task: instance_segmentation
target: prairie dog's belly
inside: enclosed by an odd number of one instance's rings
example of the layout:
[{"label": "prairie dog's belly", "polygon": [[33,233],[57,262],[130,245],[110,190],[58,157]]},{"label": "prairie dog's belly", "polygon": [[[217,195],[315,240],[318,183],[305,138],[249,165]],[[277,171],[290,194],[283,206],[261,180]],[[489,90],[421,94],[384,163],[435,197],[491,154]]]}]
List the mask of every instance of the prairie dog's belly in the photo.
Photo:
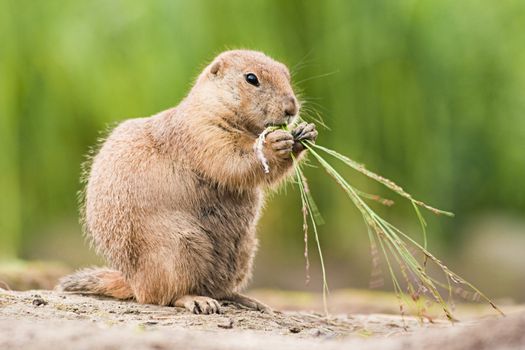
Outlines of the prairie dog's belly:
[{"label": "prairie dog's belly", "polygon": [[204,292],[212,294],[223,288],[225,292],[235,291],[244,286],[251,276],[252,264],[257,248],[258,242],[255,233],[255,226],[258,219],[261,203],[261,194],[256,190],[248,193],[238,194],[221,191],[208,184],[201,183],[200,188],[206,187],[202,194],[197,213],[198,221],[212,248],[211,253],[213,263],[203,283]]}]

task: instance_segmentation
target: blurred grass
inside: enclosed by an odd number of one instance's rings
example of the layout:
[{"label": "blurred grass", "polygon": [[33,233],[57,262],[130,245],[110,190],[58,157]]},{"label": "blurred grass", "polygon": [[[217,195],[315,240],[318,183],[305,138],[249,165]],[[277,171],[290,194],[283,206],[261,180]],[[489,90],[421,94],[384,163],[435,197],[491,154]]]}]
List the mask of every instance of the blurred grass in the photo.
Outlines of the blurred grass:
[{"label": "blurred grass", "polygon": [[[456,213],[457,219],[438,221],[429,217],[431,251],[442,251],[454,262],[475,234],[464,229],[473,218],[496,212],[523,222],[525,209],[525,157],[524,153],[525,127],[525,45],[525,4],[521,1],[480,2],[472,0],[328,1],[157,1],[141,2],[111,1],[0,1],[0,258],[57,258],[76,264],[82,263],[73,257],[88,249],[81,245],[79,225],[63,226],[77,217],[76,195],[83,156],[107,126],[126,118],[150,115],[178,103],[204,65],[223,49],[241,47],[261,50],[289,65],[306,101],[304,110],[318,109],[332,130],[320,132],[319,142],[366,164],[369,168],[392,179],[419,198]],[[366,285],[369,269],[366,234],[355,209],[319,169],[306,169],[311,189],[327,222],[320,232],[330,274],[339,276],[334,285]],[[268,270],[273,262],[302,268],[302,238],[299,194],[290,188],[272,197],[260,227],[262,246],[257,272],[259,284],[286,284]],[[405,228],[417,224],[404,204],[378,212]],[[356,176],[355,185],[367,191],[385,195],[380,187]],[[505,293],[518,296],[525,292],[508,289]],[[485,275],[486,283],[490,288],[490,277]]]}]

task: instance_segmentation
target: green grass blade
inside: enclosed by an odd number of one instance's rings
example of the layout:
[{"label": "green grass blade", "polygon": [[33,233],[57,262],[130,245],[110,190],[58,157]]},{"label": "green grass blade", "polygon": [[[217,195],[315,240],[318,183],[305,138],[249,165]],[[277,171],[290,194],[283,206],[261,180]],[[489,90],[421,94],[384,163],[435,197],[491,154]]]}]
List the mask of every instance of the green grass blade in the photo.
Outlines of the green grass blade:
[{"label": "green grass blade", "polygon": [[[323,305],[325,314],[328,315],[328,305],[327,298],[329,291],[327,280],[326,271],[324,260],[320,243],[319,234],[318,234],[316,218],[312,209],[312,202],[310,202],[307,193],[307,189],[305,186],[305,177],[299,165],[300,164],[295,163],[295,169],[297,181],[300,190],[302,203],[304,208],[306,208],[308,215],[303,214],[303,219],[309,216],[311,222],[318,251],[321,267],[323,286],[322,291],[323,289]],[[305,238],[307,241],[307,231],[305,231]],[[307,228],[307,223],[306,226],[303,222],[303,227]],[[304,249],[307,255],[307,248]]]},{"label": "green grass blade", "polygon": [[[431,207],[414,199],[391,181],[380,177],[382,183],[386,183],[396,191],[411,201],[417,215],[423,231],[423,246],[376,214],[363,200],[360,196],[360,192],[354,188],[321,156],[313,148],[312,143],[306,142],[305,146],[327,172],[340,186],[344,190],[363,216],[367,227],[372,227],[377,237],[389,268],[396,294],[405,295],[392,268],[386,247],[401,268],[401,272],[407,284],[408,292],[412,297],[419,295],[420,291],[427,292],[442,308],[444,313],[450,321],[455,321],[452,313],[436,286],[433,279],[426,273],[425,269],[427,258],[435,263],[445,274],[447,278],[458,284],[466,285],[490,304],[493,308],[502,313],[500,309],[488,298],[470,283],[451,271],[427,250],[427,239],[426,222],[417,206],[421,206],[434,212],[447,213]],[[424,254],[424,261],[422,266],[417,260],[402,239],[406,239]],[[414,288],[412,280],[417,284],[418,288]],[[322,147],[328,154],[332,151]],[[354,162],[345,157],[351,165]],[[380,176],[372,173],[375,178]],[[449,295],[452,290],[448,287]]]},{"label": "green grass blade", "polygon": [[326,153],[338,159],[355,170],[376,181],[382,184],[393,191],[406,198],[417,205],[423,207],[437,215],[444,215],[452,217],[455,215],[450,212],[441,210],[430,206],[423,202],[415,199],[401,187],[396,184],[392,181],[381,176],[369,170],[362,164],[356,162],[347,157],[325,147],[307,141],[303,143],[308,146],[307,148],[311,150],[313,148],[324,151]]}]

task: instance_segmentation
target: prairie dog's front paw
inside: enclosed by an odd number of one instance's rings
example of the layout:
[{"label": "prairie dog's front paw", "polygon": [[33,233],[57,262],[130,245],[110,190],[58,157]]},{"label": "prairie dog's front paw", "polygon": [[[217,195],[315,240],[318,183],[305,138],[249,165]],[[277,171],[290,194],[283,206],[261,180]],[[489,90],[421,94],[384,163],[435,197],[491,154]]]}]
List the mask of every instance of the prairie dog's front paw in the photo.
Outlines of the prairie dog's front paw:
[{"label": "prairie dog's front paw", "polygon": [[276,130],[269,133],[266,137],[266,143],[270,151],[278,157],[282,159],[286,159],[290,158],[292,151],[294,143],[294,138],[291,133],[284,130]]},{"label": "prairie dog's front paw", "polygon": [[302,122],[292,131],[292,135],[293,135],[295,141],[308,141],[315,142],[316,139],[318,134],[315,124],[311,123]]},{"label": "prairie dog's front paw", "polygon": [[301,141],[309,141],[315,143],[316,139],[318,135],[315,124],[311,123],[302,122],[292,131],[292,135],[294,139],[293,152],[297,153],[301,152],[305,148]]}]

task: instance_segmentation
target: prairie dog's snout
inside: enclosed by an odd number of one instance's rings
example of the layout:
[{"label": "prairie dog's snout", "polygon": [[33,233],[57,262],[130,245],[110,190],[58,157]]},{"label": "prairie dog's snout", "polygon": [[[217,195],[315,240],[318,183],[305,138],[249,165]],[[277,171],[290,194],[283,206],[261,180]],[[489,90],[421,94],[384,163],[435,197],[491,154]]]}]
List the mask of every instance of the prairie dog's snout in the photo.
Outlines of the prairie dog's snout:
[{"label": "prairie dog's snout", "polygon": [[275,115],[278,117],[276,119],[269,121],[265,123],[265,127],[272,125],[278,125],[291,124],[297,116],[299,112],[300,105],[297,99],[293,93],[289,93],[284,96],[281,101],[282,105],[280,108],[278,106],[278,111]]},{"label": "prairie dog's snout", "polygon": [[299,108],[297,100],[294,95],[290,94],[285,97],[284,106],[284,112],[286,117],[295,117],[297,113]]},{"label": "prairie dog's snout", "polygon": [[298,115],[300,108],[300,104],[295,96],[293,92],[284,94],[284,96],[275,100],[274,104],[276,108],[275,108],[272,120],[267,121],[265,124],[266,127],[272,125],[285,125],[291,124]]}]

